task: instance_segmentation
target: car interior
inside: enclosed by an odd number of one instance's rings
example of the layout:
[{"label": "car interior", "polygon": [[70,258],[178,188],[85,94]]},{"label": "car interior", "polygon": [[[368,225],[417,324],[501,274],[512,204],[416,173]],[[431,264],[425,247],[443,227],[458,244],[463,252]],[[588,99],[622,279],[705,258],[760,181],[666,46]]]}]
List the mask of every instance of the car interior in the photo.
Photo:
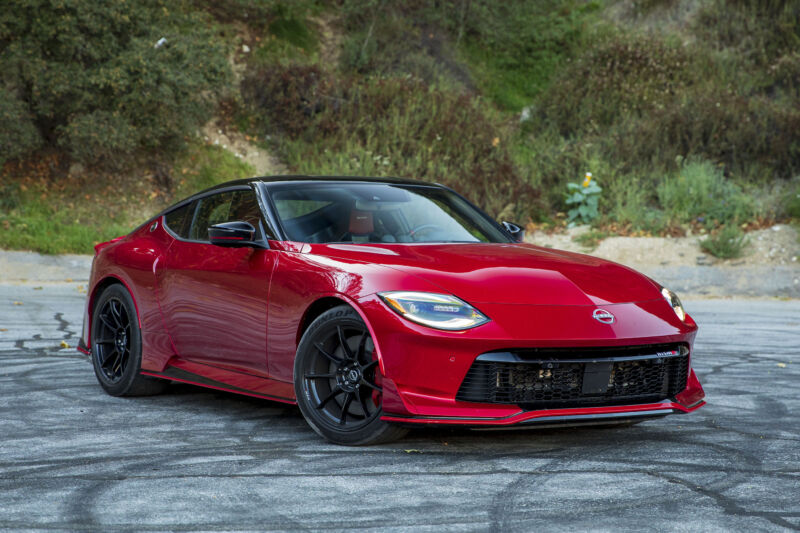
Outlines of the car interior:
[{"label": "car interior", "polygon": [[319,243],[342,242],[365,243],[401,243],[442,241],[455,242],[474,242],[487,240],[486,236],[450,205],[433,194],[424,196],[399,188],[361,186],[350,188],[327,188],[284,191],[271,195],[288,238],[300,242]]}]

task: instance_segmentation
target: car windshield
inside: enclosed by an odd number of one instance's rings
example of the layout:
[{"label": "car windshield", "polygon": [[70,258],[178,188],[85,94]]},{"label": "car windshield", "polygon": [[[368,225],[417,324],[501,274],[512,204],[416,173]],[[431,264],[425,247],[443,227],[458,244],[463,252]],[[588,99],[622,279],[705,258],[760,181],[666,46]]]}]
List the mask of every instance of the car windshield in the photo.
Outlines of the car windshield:
[{"label": "car windshield", "polygon": [[268,190],[278,218],[288,239],[299,242],[320,243],[348,242],[359,243],[481,242],[510,242],[509,238],[490,220],[458,195],[446,189],[434,186],[401,185],[378,183],[316,183],[302,182],[290,184],[271,185]]}]

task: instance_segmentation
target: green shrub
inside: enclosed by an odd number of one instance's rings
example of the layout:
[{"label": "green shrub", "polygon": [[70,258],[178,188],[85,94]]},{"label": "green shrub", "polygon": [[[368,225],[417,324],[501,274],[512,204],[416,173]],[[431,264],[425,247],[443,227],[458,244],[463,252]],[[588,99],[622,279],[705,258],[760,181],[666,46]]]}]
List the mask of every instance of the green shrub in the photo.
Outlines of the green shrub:
[{"label": "green shrub", "polygon": [[572,237],[572,240],[585,248],[592,250],[598,246],[600,242],[609,236],[608,232],[592,229],[590,230]]},{"label": "green shrub", "polygon": [[255,176],[255,169],[249,164],[236,157],[233,153],[218,146],[194,144],[190,144],[187,150],[176,159],[172,174],[177,175],[183,175],[172,194],[174,200],[178,200],[202,190],[231,180]]},{"label": "green shrub", "polygon": [[291,168],[300,173],[399,176],[442,183],[453,187],[477,202],[495,216],[500,214],[526,221],[539,205],[538,194],[517,172],[506,145],[510,134],[502,119],[478,98],[432,87],[417,79],[406,78],[364,79],[360,77],[330,78],[315,67],[274,67],[258,72],[243,83],[244,97],[261,117],[265,133],[277,129],[286,135],[280,151]]},{"label": "green shrub", "polygon": [[262,29],[267,26],[276,8],[282,5],[281,0],[227,0],[223,1],[213,0],[194,0],[192,4],[207,12],[219,21],[228,24],[239,22],[243,22],[257,29]]},{"label": "green shrub", "polygon": [[674,100],[676,94],[686,85],[689,55],[682,47],[666,44],[655,37],[628,37],[614,36],[594,45],[563,70],[539,101],[537,106],[545,122],[555,125],[562,135],[568,136],[583,132],[603,131],[626,117],[645,117],[654,110],[665,106]]},{"label": "green shrub", "polygon": [[39,137],[50,145],[60,146],[76,159],[89,163],[103,162],[109,164],[140,149],[168,150],[181,145],[186,134],[207,119],[216,94],[228,82],[229,70],[224,49],[216,40],[206,17],[188,11],[188,5],[162,0],[137,0],[107,3],[88,0],[27,2],[22,0],[10,0],[0,14],[0,67],[3,71],[5,95],[11,95],[10,102],[0,108],[0,131],[14,131],[15,117],[30,118],[18,122],[25,133],[15,147],[5,148],[0,158],[24,156],[37,147]]},{"label": "green shrub", "polygon": [[723,227],[716,233],[709,236],[700,242],[701,248],[708,253],[716,257],[724,259],[729,259],[739,257],[747,245],[749,241],[745,234],[735,226],[729,225]]},{"label": "green shrub", "polygon": [[[549,83],[550,78],[580,40],[585,26],[585,14],[600,7],[597,2],[548,0],[500,2],[467,1],[461,0],[389,2],[377,0],[345,0],[342,7],[344,27],[347,31],[343,44],[342,63],[345,68],[372,74],[397,74],[410,73],[431,83],[455,82],[473,90],[478,86],[489,98],[505,109],[518,110],[528,105],[539,91]],[[460,56],[467,61],[469,69],[456,59]]]},{"label": "green shrub", "polygon": [[701,8],[694,20],[693,31],[709,45],[721,49],[732,49],[744,60],[750,63],[765,65],[770,64],[776,57],[800,48],[800,7],[795,0],[714,0]]},{"label": "green shrub", "polygon": [[586,173],[585,178],[582,183],[574,183],[572,182],[567,184],[567,196],[565,202],[569,209],[567,214],[570,227],[578,223],[589,224],[593,222],[599,215],[598,207],[600,194],[603,190],[597,183],[597,179],[592,179],[592,173]]},{"label": "green shrub", "polygon": [[4,87],[0,86],[0,168],[6,159],[17,158],[38,148],[43,141],[37,129],[32,116],[24,102],[18,99],[13,92]]},{"label": "green shrub", "polygon": [[610,182],[607,188],[608,192],[603,198],[606,199],[605,208],[609,222],[616,222],[634,231],[640,231],[657,234],[665,230],[668,224],[667,216],[662,210],[655,207],[657,202],[654,192],[646,186],[646,182],[650,180],[648,176],[643,177],[624,175]]},{"label": "green shrub", "polygon": [[724,177],[721,168],[707,161],[692,161],[683,165],[680,172],[664,179],[659,185],[657,190],[660,203],[674,222],[683,223],[699,222],[711,227],[747,220],[753,214],[753,203],[750,197],[744,194],[740,187]]},{"label": "green shrub", "polygon": [[796,179],[793,185],[787,188],[786,195],[784,202],[785,206],[785,211],[788,216],[797,220],[800,220],[800,179]]}]

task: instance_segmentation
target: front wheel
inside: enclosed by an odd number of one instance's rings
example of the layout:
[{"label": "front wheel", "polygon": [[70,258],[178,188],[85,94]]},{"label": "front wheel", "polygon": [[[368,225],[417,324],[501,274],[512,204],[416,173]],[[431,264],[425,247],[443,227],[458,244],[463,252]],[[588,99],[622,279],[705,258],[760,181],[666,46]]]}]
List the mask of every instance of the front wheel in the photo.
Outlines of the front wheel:
[{"label": "front wheel", "polygon": [[382,396],[381,377],[374,351],[374,343],[366,325],[356,311],[350,306],[342,305],[326,311],[313,322],[304,334],[299,345],[294,367],[294,386],[299,407],[309,425],[319,434],[333,443],[344,445],[366,445],[386,442],[400,438],[407,433],[406,429],[382,421]]},{"label": "front wheel", "polygon": [[94,307],[91,325],[91,356],[94,369],[98,382],[107,393],[113,396],[141,396],[157,394],[163,391],[167,384],[164,380],[140,375],[142,342],[141,335],[133,299],[125,288],[119,284],[114,284],[105,289],[99,296]]}]

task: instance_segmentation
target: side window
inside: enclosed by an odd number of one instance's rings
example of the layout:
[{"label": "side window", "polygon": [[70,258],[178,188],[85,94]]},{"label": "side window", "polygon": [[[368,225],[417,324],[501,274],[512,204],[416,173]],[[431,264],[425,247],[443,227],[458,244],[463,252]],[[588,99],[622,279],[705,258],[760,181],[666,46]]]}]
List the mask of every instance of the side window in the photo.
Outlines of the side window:
[{"label": "side window", "polygon": [[233,198],[234,192],[225,192],[203,198],[198,200],[199,204],[190,228],[189,236],[189,240],[208,241],[208,229],[210,226],[231,220],[228,218]]},{"label": "side window", "polygon": [[216,224],[233,221],[245,221],[253,225],[257,231],[256,238],[262,238],[263,232],[262,213],[253,190],[241,190],[224,192],[198,200],[198,206],[189,232],[189,240],[208,241],[208,228]]},{"label": "side window", "polygon": [[169,230],[180,238],[188,239],[189,225],[191,221],[191,215],[194,211],[192,208],[195,203],[191,203],[167,213],[164,217],[164,223]]}]

